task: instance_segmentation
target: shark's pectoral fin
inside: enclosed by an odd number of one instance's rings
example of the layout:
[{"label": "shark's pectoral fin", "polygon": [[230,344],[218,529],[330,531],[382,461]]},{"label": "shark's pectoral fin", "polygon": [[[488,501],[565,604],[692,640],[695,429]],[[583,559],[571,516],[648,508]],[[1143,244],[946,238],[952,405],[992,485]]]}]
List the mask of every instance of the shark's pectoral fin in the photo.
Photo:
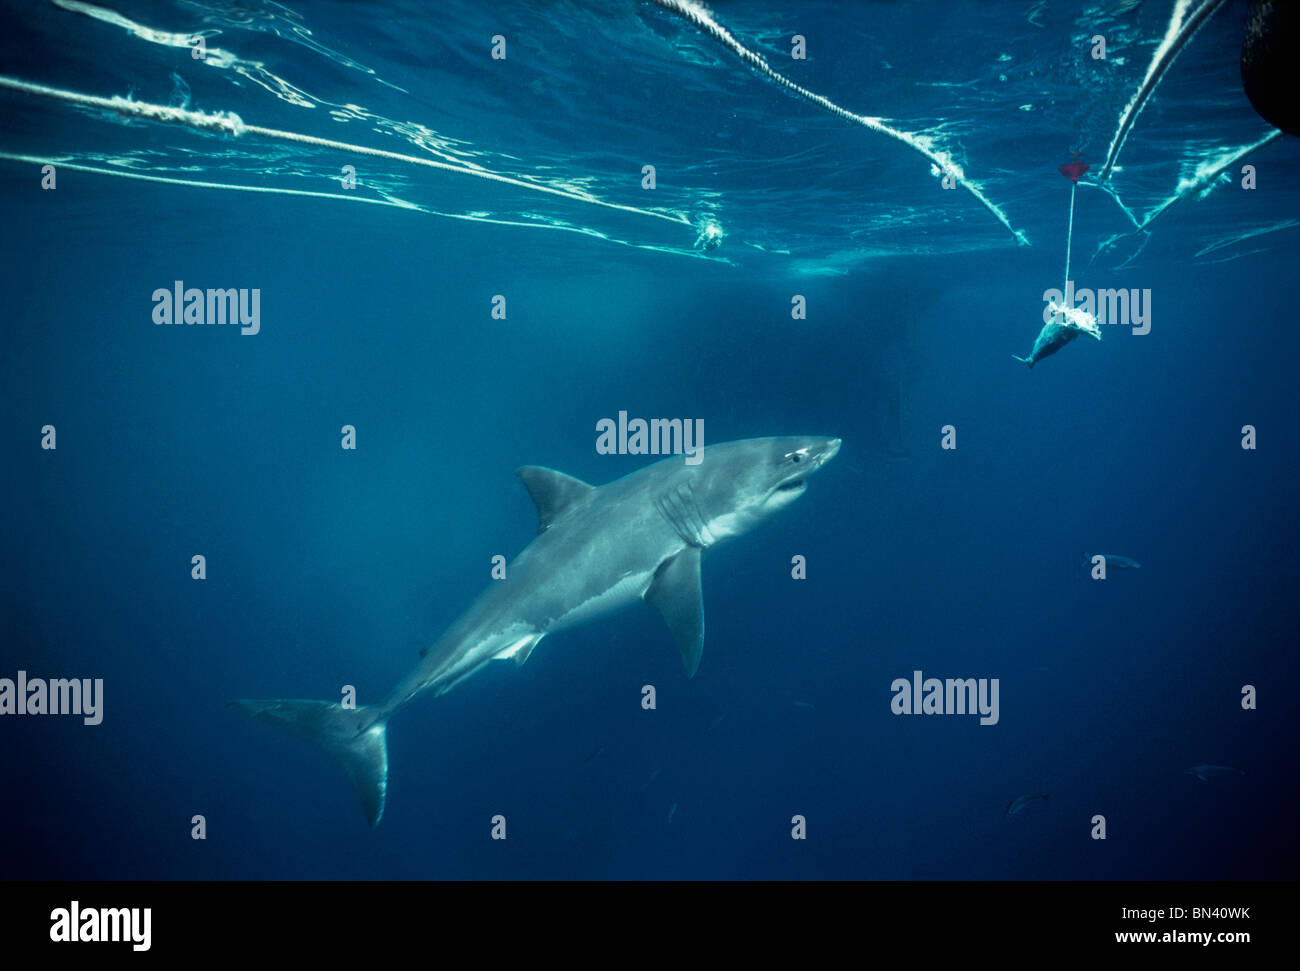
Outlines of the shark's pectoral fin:
[{"label": "shark's pectoral fin", "polygon": [[533,466],[525,466],[515,471],[527,489],[537,508],[539,516],[539,533],[545,530],[571,506],[587,496],[595,487],[575,478],[548,468]]},{"label": "shark's pectoral fin", "polygon": [[693,677],[700,663],[704,633],[704,620],[700,571],[701,550],[696,547],[689,547],[661,564],[644,596],[645,600],[655,606],[660,612],[677,642],[688,678]]}]

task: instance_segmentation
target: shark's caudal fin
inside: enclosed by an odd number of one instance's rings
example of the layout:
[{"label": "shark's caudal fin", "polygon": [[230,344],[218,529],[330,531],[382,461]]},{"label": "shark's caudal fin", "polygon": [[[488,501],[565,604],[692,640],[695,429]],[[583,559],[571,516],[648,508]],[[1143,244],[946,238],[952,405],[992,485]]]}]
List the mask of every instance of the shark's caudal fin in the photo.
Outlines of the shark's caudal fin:
[{"label": "shark's caudal fin", "polygon": [[237,700],[229,703],[252,718],[274,725],[289,733],[307,739],[335,758],[352,782],[360,798],[367,821],[373,827],[378,824],[384,812],[387,777],[386,720],[376,720],[373,712],[364,707],[346,708],[336,703],[313,700],[272,699],[268,700]]},{"label": "shark's caudal fin", "polygon": [[1013,354],[1012,357],[1016,360],[1027,364],[1028,367],[1032,369],[1033,365],[1032,358],[1026,358],[1017,356]]}]

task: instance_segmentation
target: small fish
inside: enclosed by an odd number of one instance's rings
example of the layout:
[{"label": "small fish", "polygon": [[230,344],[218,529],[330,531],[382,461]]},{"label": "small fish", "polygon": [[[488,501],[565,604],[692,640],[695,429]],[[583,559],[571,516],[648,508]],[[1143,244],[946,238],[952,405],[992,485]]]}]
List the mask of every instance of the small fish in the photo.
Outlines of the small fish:
[{"label": "small fish", "polygon": [[669,824],[671,824],[673,817],[678,806],[676,802],[671,805],[669,810],[667,819]]},{"label": "small fish", "polygon": [[607,749],[605,745],[600,745],[584,758],[584,762],[588,763],[603,754]]},{"label": "small fish", "polygon": [[793,706],[811,710],[815,710],[814,704],[799,700],[793,700],[792,703]]},{"label": "small fish", "polygon": [[706,732],[710,732],[717,728],[726,717],[725,713],[716,716],[706,730]]},{"label": "small fish", "polygon": [[1044,793],[1042,794],[1028,794],[1017,797],[1010,802],[1004,811],[1004,816],[1009,815],[1018,814],[1027,805],[1031,802],[1038,799],[1047,800],[1051,794]]},{"label": "small fish", "polygon": [[1212,778],[1221,777],[1229,775],[1246,775],[1245,770],[1237,767],[1204,764],[1190,767],[1184,770],[1185,774],[1193,775],[1201,781],[1205,782]]},{"label": "small fish", "polygon": [[1077,308],[1060,307],[1053,301],[1047,310],[1052,316],[1048,323],[1044,324],[1035,342],[1029,357],[1012,356],[1032,369],[1037,362],[1053,354],[1082,334],[1101,341],[1102,335],[1094,317],[1090,314]]},{"label": "small fish", "polygon": [[662,770],[661,768],[655,768],[651,773],[649,777],[648,781],[652,782],[658,777]]}]

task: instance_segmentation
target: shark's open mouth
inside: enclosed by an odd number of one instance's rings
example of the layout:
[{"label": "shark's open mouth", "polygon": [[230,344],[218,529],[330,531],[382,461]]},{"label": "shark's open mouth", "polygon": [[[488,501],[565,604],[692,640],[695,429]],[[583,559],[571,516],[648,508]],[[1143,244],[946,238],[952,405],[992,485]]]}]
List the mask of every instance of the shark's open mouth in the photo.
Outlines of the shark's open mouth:
[{"label": "shark's open mouth", "polygon": [[795,479],[779,485],[775,491],[780,492],[784,492],[800,490],[806,486],[806,479]]}]

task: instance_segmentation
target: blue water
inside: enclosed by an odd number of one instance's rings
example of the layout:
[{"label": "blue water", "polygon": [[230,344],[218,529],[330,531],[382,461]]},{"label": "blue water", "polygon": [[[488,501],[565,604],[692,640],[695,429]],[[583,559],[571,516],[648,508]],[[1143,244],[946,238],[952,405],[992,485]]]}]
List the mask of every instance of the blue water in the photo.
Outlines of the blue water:
[{"label": "blue water", "polygon": [[[942,145],[1029,242],[1024,246],[965,190],[945,191],[917,153],[786,95],[685,22],[646,3],[104,3],[100,16],[52,4],[5,4],[0,75],[79,92],[239,115],[244,122],[449,162],[563,189],[569,196],[260,137],[230,138],[0,90],[0,282],[5,314],[0,676],[103,678],[105,718],[0,718],[0,876],[8,878],[528,878],[1214,879],[1296,877],[1296,435],[1294,285],[1300,200],[1295,139],[1277,140],[1177,202],[1138,237],[1134,225],[1200,167],[1265,135],[1236,74],[1244,4],[1229,3],[1188,46],[1134,127],[1106,193],[1084,183],[1076,199],[1072,277],[1078,286],[1150,289],[1151,332],[1109,325],[1026,371],[1048,288],[1062,285],[1069,184],[1055,169],[1078,152],[1096,168],[1169,20],[1170,4],[715,3],[717,20],[797,84]],[[391,722],[388,812],[371,832],[346,781],[325,756],[225,707],[230,698],[338,698],[343,683],[377,703],[486,585],[493,554],[515,555],[536,533],[535,512],[512,470],[539,463],[599,484],[643,467],[645,457],[597,455],[594,423],[617,414],[703,418],[707,442],[783,434],[840,435],[844,449],[788,511],[704,556],[705,646],[700,672],[688,682],[661,619],[645,606],[546,639],[524,667],[496,663],[442,698],[421,698]],[[261,330],[154,326],[150,294],[175,282],[261,290]],[[890,684],[912,675],[1000,679],[1000,719],[892,715]],[[123,22],[206,39],[239,66],[217,66]],[[325,199],[128,179],[85,169],[331,195]],[[1121,552],[1143,566],[1091,580],[1082,553]],[[697,224],[713,219],[727,234],[715,251],[694,248]],[[1183,770],[1206,762],[1246,770],[1202,783]],[[36,158],[55,161],[58,188],[42,191]],[[1007,802],[1026,793],[1051,793],[1010,816]],[[1108,37],[1107,61],[1087,56],[1094,33]],[[806,61],[788,55],[794,33],[809,39]],[[1257,166],[1258,189],[1239,188],[1244,163]],[[339,186],[340,165],[357,166],[357,189]],[[808,579],[790,579],[792,555],[807,557]],[[207,580],[190,579],[192,555],[207,557]],[[507,36],[505,61],[488,56],[493,34]],[[493,815],[506,816],[508,840],[490,839]],[[356,426],[357,450],[340,448],[341,426]],[[1258,689],[1258,710],[1242,710],[1242,685]],[[657,710],[640,708],[644,684],[657,686]],[[807,818],[807,840],[790,839],[793,815]],[[190,839],[193,815],[206,817],[207,840]],[[641,211],[594,206],[576,192]]]}]

